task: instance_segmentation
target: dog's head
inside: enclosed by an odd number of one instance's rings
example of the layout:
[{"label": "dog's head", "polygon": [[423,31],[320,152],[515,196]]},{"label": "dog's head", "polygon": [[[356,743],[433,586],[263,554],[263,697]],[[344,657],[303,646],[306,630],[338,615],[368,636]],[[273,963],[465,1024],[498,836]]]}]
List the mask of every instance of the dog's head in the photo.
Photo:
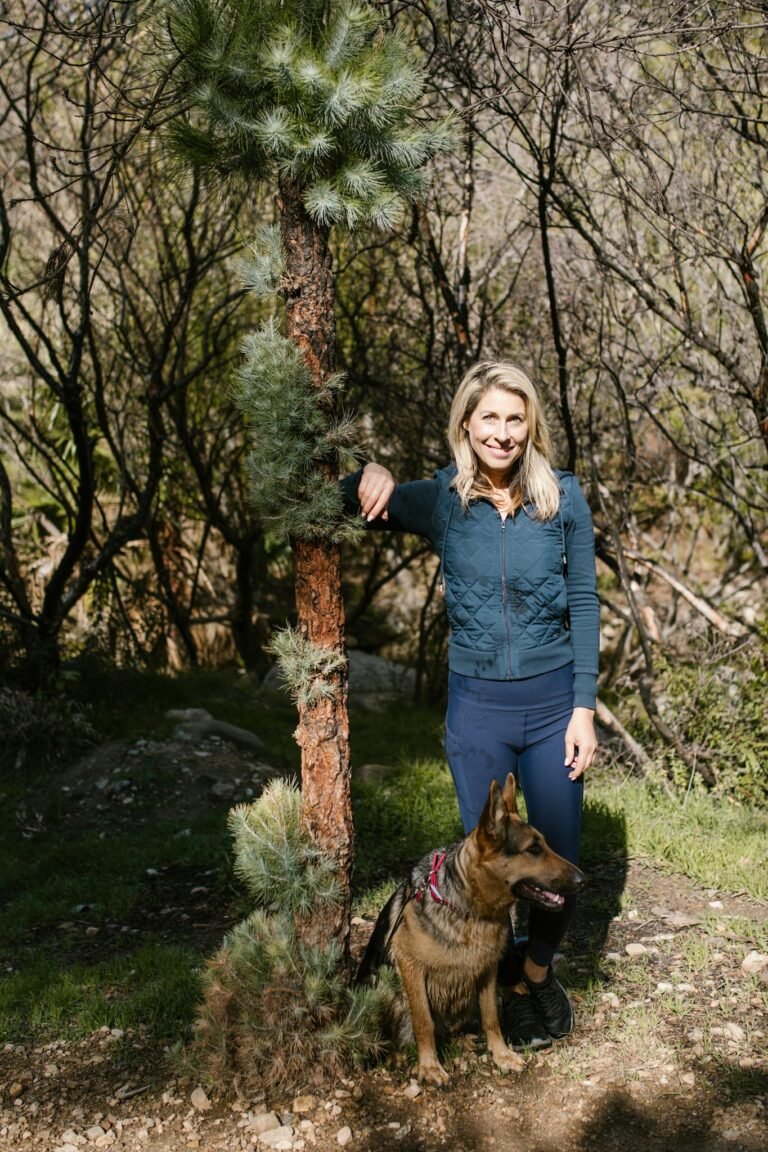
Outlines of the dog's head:
[{"label": "dog's head", "polygon": [[472,834],[479,854],[478,863],[491,885],[505,891],[509,905],[518,897],[529,899],[544,907],[556,910],[563,906],[564,895],[576,892],[585,882],[584,873],[550,849],[543,835],[519,816],[516,804],[516,781],[510,772],[502,789],[495,780],[491,785],[488,800],[476,828]]}]

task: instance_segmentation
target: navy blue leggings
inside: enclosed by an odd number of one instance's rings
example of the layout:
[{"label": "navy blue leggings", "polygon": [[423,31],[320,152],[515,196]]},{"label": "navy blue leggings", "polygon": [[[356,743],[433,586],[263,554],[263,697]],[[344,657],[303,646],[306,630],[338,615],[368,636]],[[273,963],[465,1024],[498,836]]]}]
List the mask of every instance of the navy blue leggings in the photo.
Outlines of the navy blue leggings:
[{"label": "navy blue leggings", "polygon": [[[583,793],[582,780],[570,781],[565,764],[565,732],[573,712],[573,665],[523,680],[509,681],[482,680],[450,672],[445,739],[446,754],[456,789],[462,822],[467,833],[476,826],[489,794],[490,783],[494,778],[502,785],[509,771],[514,773],[525,799],[529,822],[542,833],[553,850],[578,865]],[[565,907],[557,913],[530,906],[527,953],[535,963],[548,966],[575,912],[576,897],[566,897]]]}]

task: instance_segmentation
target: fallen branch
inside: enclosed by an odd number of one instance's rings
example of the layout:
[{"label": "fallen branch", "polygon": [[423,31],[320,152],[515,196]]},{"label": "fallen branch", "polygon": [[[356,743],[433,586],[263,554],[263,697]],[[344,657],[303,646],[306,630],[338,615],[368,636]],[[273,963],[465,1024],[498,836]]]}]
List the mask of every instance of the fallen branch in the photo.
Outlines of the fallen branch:
[{"label": "fallen branch", "polygon": [[610,732],[619,737],[636,760],[643,772],[652,765],[651,759],[642,747],[631,735],[607,706],[598,699],[596,705],[596,716],[599,723]]},{"label": "fallen branch", "polygon": [[741,638],[748,634],[748,630],[738,622],[729,620],[660,565],[629,548],[624,548],[625,554],[628,558],[645,567],[658,576],[677,592],[716,628],[720,633],[733,638]]}]

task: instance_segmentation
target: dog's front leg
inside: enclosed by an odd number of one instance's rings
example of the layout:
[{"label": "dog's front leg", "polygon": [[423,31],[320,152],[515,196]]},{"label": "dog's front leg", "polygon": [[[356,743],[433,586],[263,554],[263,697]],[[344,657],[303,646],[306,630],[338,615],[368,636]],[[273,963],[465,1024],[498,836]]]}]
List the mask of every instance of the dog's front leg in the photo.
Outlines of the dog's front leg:
[{"label": "dog's front leg", "polygon": [[446,1084],[449,1080],[449,1076],[439,1060],[436,1048],[434,1023],[426,989],[425,974],[423,968],[412,963],[401,963],[399,967],[401,979],[408,1000],[413,1031],[418,1053],[418,1079],[438,1086]]},{"label": "dog's front leg", "polygon": [[497,994],[497,970],[496,965],[482,981],[479,988],[479,1004],[483,1029],[486,1035],[488,1048],[496,1065],[505,1072],[516,1072],[525,1067],[525,1060],[506,1045],[501,1032],[498,1009]]}]

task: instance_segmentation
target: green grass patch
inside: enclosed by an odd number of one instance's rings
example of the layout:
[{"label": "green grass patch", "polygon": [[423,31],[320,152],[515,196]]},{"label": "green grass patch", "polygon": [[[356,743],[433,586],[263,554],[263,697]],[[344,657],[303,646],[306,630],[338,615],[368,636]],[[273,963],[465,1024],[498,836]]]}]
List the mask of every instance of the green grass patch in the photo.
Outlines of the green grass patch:
[{"label": "green grass patch", "polygon": [[10,1040],[27,1039],[30,1031],[70,1038],[84,1037],[100,1028],[143,1029],[153,1039],[163,1043],[176,1038],[192,1023],[194,1005],[199,994],[201,957],[193,951],[150,940],[134,953],[90,966],[79,964],[65,968],[41,956],[22,971],[15,972],[0,979],[0,1033]]},{"label": "green grass patch", "polygon": [[354,886],[359,891],[392,877],[399,883],[413,863],[433,848],[450,844],[461,837],[462,831],[454,789],[447,765],[438,759],[411,763],[403,761],[379,781],[356,780],[353,787],[353,803],[358,852]]},{"label": "green grass patch", "polygon": [[65,837],[63,830],[29,840],[20,836],[6,816],[0,835],[0,873],[3,877],[4,906],[0,914],[0,935],[4,954],[30,930],[72,918],[79,906],[87,905],[87,922],[97,924],[129,915],[144,885],[148,884],[147,869],[174,866],[210,868],[223,864],[228,847],[225,812],[212,812],[195,822],[188,835],[183,821],[164,822],[126,832],[121,837],[90,834],[78,839]]},{"label": "green grass patch", "polygon": [[[687,799],[675,797],[630,777],[620,782],[595,777],[589,782],[590,804],[600,803],[609,812],[625,819],[627,851],[631,856],[648,857],[673,872],[683,873],[704,886],[733,893],[746,893],[757,899],[768,899],[768,814],[764,810],[733,804],[702,793],[690,794]],[[589,836],[585,830],[585,849],[589,851]]]}]

